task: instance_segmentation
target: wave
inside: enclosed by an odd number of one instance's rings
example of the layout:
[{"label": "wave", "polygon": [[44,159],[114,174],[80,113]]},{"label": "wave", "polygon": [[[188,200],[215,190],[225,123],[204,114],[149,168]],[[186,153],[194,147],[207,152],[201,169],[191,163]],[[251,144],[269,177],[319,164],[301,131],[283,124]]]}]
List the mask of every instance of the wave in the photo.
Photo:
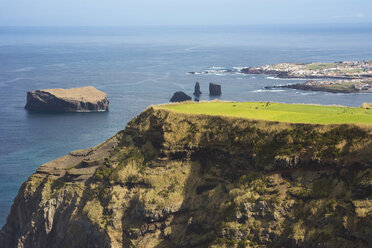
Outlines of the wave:
[{"label": "wave", "polygon": [[309,95],[313,95],[317,93],[313,92],[309,92],[307,93],[300,93],[300,95],[305,95],[303,96]]},{"label": "wave", "polygon": [[266,90],[269,92],[283,92],[287,90],[282,89],[278,90],[280,89],[272,89],[270,90]]},{"label": "wave", "polygon": [[14,83],[21,80],[29,80],[32,78],[26,78],[19,77],[9,80],[4,81],[0,81],[0,87],[5,86],[11,83]]},{"label": "wave", "polygon": [[9,83],[16,82],[16,81],[29,79],[31,78],[16,77],[18,78],[16,78],[9,80],[5,81],[1,81],[0,83]]},{"label": "wave", "polygon": [[155,79],[143,79],[145,80],[141,80],[136,82],[130,83],[125,84],[129,86],[137,85],[141,85],[146,83],[149,82],[157,83],[159,81]]},{"label": "wave", "polygon": [[164,75],[164,76],[157,78],[146,79],[131,83],[125,84],[128,85],[139,85],[149,82],[157,83],[162,80],[170,78],[169,77],[170,73],[168,72],[167,71]]},{"label": "wave", "polygon": [[35,68],[33,67],[22,67],[24,68],[21,68],[17,69],[11,71],[13,72],[26,72],[31,71]]},{"label": "wave", "polygon": [[220,66],[213,66],[201,72],[189,72],[189,74],[199,75],[208,74],[220,76],[225,75],[237,74],[246,75],[241,73],[240,72],[239,67],[233,67],[233,69],[228,68]]},{"label": "wave", "polygon": [[283,92],[287,90],[281,89],[259,89],[261,90],[256,90],[250,91],[254,93],[258,93],[273,92]]},{"label": "wave", "polygon": [[291,80],[296,81],[300,80],[305,81],[311,80],[312,79],[304,78],[280,78],[273,76],[267,76],[266,79],[275,80],[286,80],[284,81]]},{"label": "wave", "polygon": [[213,75],[218,76],[224,76],[229,75],[225,73],[221,73],[215,72],[217,73],[213,73]]},{"label": "wave", "polygon": [[228,72],[228,70],[226,69],[216,69],[210,68],[212,69],[205,70],[205,72]]},{"label": "wave", "polygon": [[186,74],[199,75],[203,75],[208,73],[205,72],[187,72]]}]

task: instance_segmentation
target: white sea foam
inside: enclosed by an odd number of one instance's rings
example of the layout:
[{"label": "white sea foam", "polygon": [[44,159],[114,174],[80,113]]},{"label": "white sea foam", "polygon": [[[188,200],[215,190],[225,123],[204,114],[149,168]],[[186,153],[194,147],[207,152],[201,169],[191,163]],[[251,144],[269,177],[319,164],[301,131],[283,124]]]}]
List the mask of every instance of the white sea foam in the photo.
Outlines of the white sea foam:
[{"label": "white sea foam", "polygon": [[83,113],[98,112],[105,112],[108,110],[93,110],[95,111],[89,110],[77,110],[74,112],[79,113]]},{"label": "white sea foam", "polygon": [[297,80],[302,80],[307,81],[312,79],[302,78],[280,78],[273,76],[267,76],[266,79],[275,80],[285,80],[285,81],[290,80],[299,81]]},{"label": "white sea foam", "polygon": [[[188,74],[200,75],[203,74],[208,74],[220,76],[226,75],[237,74],[242,75],[246,75],[248,74],[241,73],[239,70],[240,67],[235,67],[232,69],[220,66],[213,66],[208,69],[201,72],[189,72]],[[243,68],[242,66],[241,68]]]},{"label": "white sea foam", "polygon": [[22,67],[24,68],[21,68],[17,69],[11,71],[13,72],[24,72],[31,71],[35,68],[33,67]]},{"label": "white sea foam", "polygon": [[208,73],[206,74],[218,75],[222,75],[227,74],[222,71],[210,70],[205,71]]},{"label": "white sea foam", "polygon": [[274,80],[278,79],[280,79],[275,77],[269,76],[265,78],[268,79]]},{"label": "white sea foam", "polygon": [[141,85],[148,82],[152,82],[154,83],[159,82],[155,79],[143,79],[145,80],[141,80],[133,83],[128,83],[125,85]]},{"label": "white sea foam", "polygon": [[0,81],[0,86],[4,86],[10,84],[10,83],[14,83],[21,80],[28,80],[31,78],[26,78],[19,77],[9,80],[4,81]]},{"label": "white sea foam", "polygon": [[306,93],[300,93],[300,95],[313,95],[317,93],[314,92],[310,92]]},{"label": "white sea foam", "polygon": [[261,89],[259,90],[255,90],[251,92],[258,93],[273,92],[282,92],[287,90],[281,89]]},{"label": "white sea foam", "polygon": [[0,83],[11,83],[21,80],[28,79],[30,78],[26,78],[19,77],[9,80],[5,81],[1,81]]},{"label": "white sea foam", "polygon": [[225,67],[213,66],[212,65],[212,69],[217,70],[225,70],[226,68]]},{"label": "white sea foam", "polygon": [[162,80],[169,78],[170,73],[168,72],[167,71],[164,75],[164,76],[157,78],[147,79],[141,80],[133,83],[129,83],[126,85],[140,85],[145,83],[150,82],[156,83]]}]

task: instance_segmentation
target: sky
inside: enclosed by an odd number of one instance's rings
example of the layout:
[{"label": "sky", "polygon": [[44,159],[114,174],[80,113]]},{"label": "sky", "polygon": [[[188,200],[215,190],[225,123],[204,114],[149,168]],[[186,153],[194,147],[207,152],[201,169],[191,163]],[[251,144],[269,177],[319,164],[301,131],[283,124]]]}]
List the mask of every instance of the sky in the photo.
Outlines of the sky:
[{"label": "sky", "polygon": [[116,26],[139,25],[243,25],[266,24],[343,23],[372,23],[372,0],[186,0],[182,1],[172,0],[0,0],[0,26]]}]

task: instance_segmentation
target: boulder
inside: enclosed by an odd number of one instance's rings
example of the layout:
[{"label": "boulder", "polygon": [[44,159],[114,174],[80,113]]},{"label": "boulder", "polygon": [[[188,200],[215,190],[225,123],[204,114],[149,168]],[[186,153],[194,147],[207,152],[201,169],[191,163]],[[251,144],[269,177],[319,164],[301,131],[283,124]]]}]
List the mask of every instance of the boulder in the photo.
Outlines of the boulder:
[{"label": "boulder", "polygon": [[202,93],[200,90],[200,86],[199,82],[196,82],[195,87],[194,93],[193,94],[197,97],[201,95]]},{"label": "boulder", "polygon": [[84,87],[67,89],[63,89],[59,88],[51,89],[36,90],[27,92],[27,103],[25,107],[28,111],[58,112],[94,112],[107,111],[109,107],[109,102],[106,93],[102,92],[91,86],[87,86],[89,87]]},{"label": "boulder", "polygon": [[363,103],[361,106],[361,108],[368,109],[372,109],[372,103]]},{"label": "boulder", "polygon": [[221,95],[221,85],[213,83],[210,83],[209,86],[209,91],[211,96],[217,96]]},{"label": "boulder", "polygon": [[172,102],[179,102],[188,101],[192,99],[192,98],[183,92],[182,91],[178,91],[177,93],[176,91],[170,100]]}]

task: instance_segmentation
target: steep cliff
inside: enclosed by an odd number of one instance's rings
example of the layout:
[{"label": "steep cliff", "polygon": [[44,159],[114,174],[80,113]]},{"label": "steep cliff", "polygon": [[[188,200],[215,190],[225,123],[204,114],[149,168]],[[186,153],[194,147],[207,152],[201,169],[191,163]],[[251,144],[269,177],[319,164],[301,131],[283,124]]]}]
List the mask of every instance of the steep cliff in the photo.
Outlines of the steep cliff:
[{"label": "steep cliff", "polygon": [[107,111],[109,107],[109,102],[106,97],[107,97],[106,93],[102,92],[91,86],[84,87],[67,89],[56,88],[52,89],[36,90],[27,92],[27,103],[25,107],[28,111],[58,112],[88,112]]},{"label": "steep cliff", "polygon": [[156,107],[151,107],[129,122],[126,129],[104,143],[94,148],[75,152],[43,165],[22,186],[14,202],[6,224],[0,232],[0,244],[4,247],[243,247],[367,247],[372,243],[372,147],[372,128],[352,125],[327,125],[293,124],[203,115],[191,115],[176,113]]}]

